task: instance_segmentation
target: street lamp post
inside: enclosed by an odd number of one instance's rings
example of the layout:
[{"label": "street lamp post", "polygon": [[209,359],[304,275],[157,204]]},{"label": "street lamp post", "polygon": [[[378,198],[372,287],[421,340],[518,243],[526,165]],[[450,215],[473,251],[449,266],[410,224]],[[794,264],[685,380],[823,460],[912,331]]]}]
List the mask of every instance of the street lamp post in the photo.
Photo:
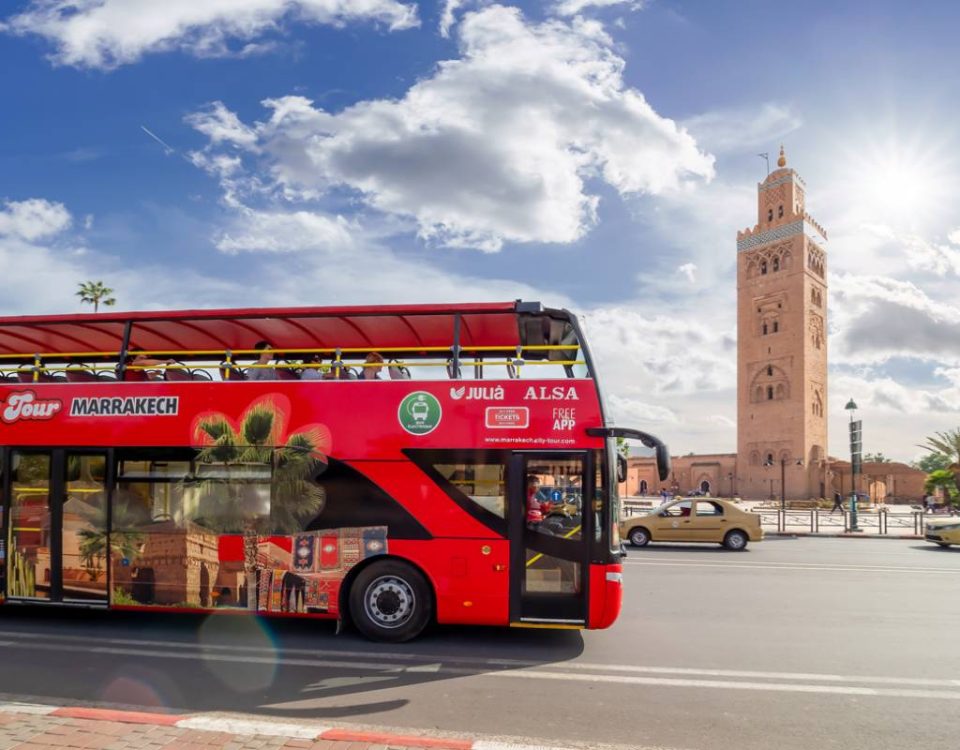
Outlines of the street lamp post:
[{"label": "street lamp post", "polygon": [[[779,460],[781,471],[781,486],[780,507],[781,511],[785,511],[785,467],[790,460],[782,456]],[[764,466],[769,467],[774,465],[774,462],[769,458],[764,462]],[[771,489],[770,494],[771,498],[774,498],[773,487],[773,478],[770,478]],[[803,465],[803,459],[795,459],[796,465],[801,466]]]},{"label": "street lamp post", "polygon": [[862,531],[858,526],[858,496],[858,485],[857,478],[861,468],[862,454],[862,438],[861,421],[854,419],[857,408],[855,401],[851,398],[845,406],[845,410],[850,411],[850,440],[851,462],[851,483],[850,508],[850,531]]}]

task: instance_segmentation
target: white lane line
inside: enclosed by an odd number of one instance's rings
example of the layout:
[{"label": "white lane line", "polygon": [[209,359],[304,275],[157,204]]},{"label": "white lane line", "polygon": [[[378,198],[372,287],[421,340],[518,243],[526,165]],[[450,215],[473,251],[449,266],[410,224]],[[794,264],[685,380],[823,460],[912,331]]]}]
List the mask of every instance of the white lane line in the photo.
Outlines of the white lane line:
[{"label": "white lane line", "polygon": [[733,690],[793,692],[801,693],[906,698],[935,699],[960,701],[960,691],[939,691],[931,690],[874,688],[857,686],[823,685],[809,685],[797,683],[753,682],[659,678],[609,675],[573,675],[557,673],[521,670],[497,673],[497,677],[540,679],[671,687]]},{"label": "white lane line", "polygon": [[[729,680],[715,680],[649,677],[608,674],[587,674],[557,671],[553,672],[527,668],[509,669],[487,674],[473,668],[443,667],[436,673],[443,675],[542,680],[558,680],[599,683],[715,689],[728,689],[852,695],[886,697],[960,700],[960,691],[874,688],[849,685],[815,685],[781,682],[745,682]],[[230,655],[100,647],[88,648],[87,653],[132,656],[151,658],[241,663],[256,663],[276,665],[378,672],[382,674],[395,674],[398,678],[408,674],[423,674],[406,667],[385,667],[380,663],[369,662]],[[49,644],[35,644],[32,650],[57,651],[72,650],[72,647]]]},{"label": "white lane line", "polygon": [[285,737],[308,740],[313,740],[331,727],[319,726],[305,726],[297,724],[267,721],[260,721],[221,717],[197,716],[179,721],[174,725],[178,728],[220,732],[235,735],[251,735]]},{"label": "white lane line", "polygon": [[873,568],[849,566],[830,566],[810,567],[798,565],[775,565],[752,563],[690,563],[649,561],[651,562],[634,562],[628,561],[622,564],[626,566],[649,566],[691,568],[703,567],[708,568],[735,568],[765,570],[790,570],[812,572],[826,571],[872,573],[897,573],[918,575],[932,573],[946,573],[960,576],[960,569],[931,568],[927,569],[909,568]]},{"label": "white lane line", "polygon": [[[955,572],[960,573],[960,567],[927,567],[896,565],[892,564],[882,565],[876,565],[861,563],[849,563],[839,562],[829,563],[794,561],[748,561],[741,557],[737,560],[730,559],[726,562],[722,562],[712,559],[709,564],[722,565],[765,565],[773,567],[802,567],[816,569],[843,567],[871,570],[908,570],[920,572]],[[705,557],[685,558],[678,558],[653,555],[641,555],[626,558],[625,564],[641,564],[658,563],[662,564],[689,563],[706,564]]]},{"label": "white lane line", "polygon": [[[177,648],[179,658],[206,659],[211,651],[237,652],[237,657],[247,654],[262,654],[263,658],[256,663],[272,663],[280,658],[279,654],[286,655],[284,663],[313,665],[322,663],[327,665],[360,664],[364,668],[375,666],[381,671],[391,673],[441,673],[459,665],[473,665],[480,668],[537,669],[565,670],[666,675],[824,682],[835,682],[936,687],[960,687],[960,679],[944,678],[921,678],[823,673],[789,672],[683,667],[653,666],[569,661],[547,664],[542,661],[502,658],[488,658],[453,655],[299,649],[228,645],[217,645],[132,639],[100,639],[96,642],[125,647],[124,653],[139,654],[142,646]],[[43,639],[48,650],[68,650],[66,645],[57,648],[52,642],[61,641],[67,643],[82,642],[86,650],[98,650],[104,647],[92,647],[89,638],[74,636],[50,636],[31,633],[17,634],[29,639]],[[333,680],[344,679],[354,683],[353,678],[331,678],[324,681],[324,687],[342,687]],[[409,666],[394,668],[387,667],[381,662],[407,662]],[[313,657],[305,661],[286,658],[295,655]],[[0,648],[14,643],[0,641]],[[376,658],[377,662],[353,661]],[[351,660],[342,663],[339,659]]]}]

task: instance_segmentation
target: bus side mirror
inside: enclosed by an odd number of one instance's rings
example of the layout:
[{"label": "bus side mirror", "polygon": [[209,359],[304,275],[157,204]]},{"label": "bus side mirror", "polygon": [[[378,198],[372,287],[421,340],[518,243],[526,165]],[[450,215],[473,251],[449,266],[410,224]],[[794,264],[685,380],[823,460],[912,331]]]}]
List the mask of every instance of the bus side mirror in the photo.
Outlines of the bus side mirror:
[{"label": "bus side mirror", "polygon": [[625,457],[618,453],[617,456],[617,477],[618,483],[624,483],[627,479],[627,461]]}]

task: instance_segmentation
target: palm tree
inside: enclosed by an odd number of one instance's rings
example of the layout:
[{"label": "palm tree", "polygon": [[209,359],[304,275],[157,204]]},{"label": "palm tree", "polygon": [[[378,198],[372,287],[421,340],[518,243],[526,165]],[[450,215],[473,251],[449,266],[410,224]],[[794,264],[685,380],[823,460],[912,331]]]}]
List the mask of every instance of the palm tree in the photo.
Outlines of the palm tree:
[{"label": "palm tree", "polygon": [[960,491],[960,428],[936,433],[932,437],[928,437],[925,443],[919,446],[933,453],[941,454],[949,459],[950,464],[946,469],[953,474],[955,487]]},{"label": "palm tree", "polygon": [[[198,524],[221,533],[242,533],[244,538],[244,568],[247,580],[247,608],[257,609],[255,577],[258,539],[261,533],[290,533],[302,530],[304,523],[321,512],[325,499],[324,490],[313,481],[326,466],[326,459],[321,451],[326,448],[327,437],[320,427],[292,434],[281,442],[277,412],[271,404],[260,402],[246,411],[237,432],[224,415],[214,415],[201,419],[196,428],[196,437],[201,446],[196,463],[211,465],[209,472],[199,470],[195,485],[200,503]],[[263,514],[263,487],[269,481],[269,515]],[[273,467],[272,479],[264,480],[263,470]]]},{"label": "palm tree", "polygon": [[81,303],[93,304],[95,313],[99,311],[99,305],[112,306],[116,304],[116,300],[112,295],[114,290],[105,286],[102,281],[87,281],[79,284],[79,289],[75,295],[81,298]]},{"label": "palm tree", "polygon": [[[79,548],[81,563],[87,571],[92,581],[96,580],[101,569],[102,561],[106,559],[108,550],[107,515],[106,503],[101,503],[94,511],[84,518],[91,527],[78,531],[81,541]],[[114,502],[112,510],[112,530],[109,536],[109,549],[126,559],[133,559],[139,555],[145,539],[144,534],[134,530],[136,522],[126,502]]]}]

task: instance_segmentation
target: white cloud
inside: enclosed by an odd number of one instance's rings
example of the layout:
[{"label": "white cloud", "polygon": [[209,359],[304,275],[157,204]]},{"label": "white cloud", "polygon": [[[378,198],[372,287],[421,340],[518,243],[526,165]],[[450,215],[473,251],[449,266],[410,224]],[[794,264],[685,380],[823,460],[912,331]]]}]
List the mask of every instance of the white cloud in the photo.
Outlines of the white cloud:
[{"label": "white cloud", "polygon": [[691,283],[696,283],[696,274],[697,268],[696,264],[689,262],[680,265],[677,269],[677,273],[683,276]]},{"label": "white cloud", "polygon": [[341,217],[332,217],[308,211],[275,212],[254,211],[246,208],[240,215],[231,228],[223,231],[216,240],[216,247],[229,255],[244,252],[299,252],[309,250],[324,252],[349,250],[354,244],[351,225]]},{"label": "white cloud", "polygon": [[0,211],[0,235],[31,241],[51,237],[64,231],[72,224],[72,216],[62,204],[40,199],[29,199],[29,200],[7,202]]},{"label": "white cloud", "polygon": [[444,0],[439,26],[440,35],[446,38],[450,36],[450,31],[456,20],[456,14],[458,10],[463,4],[463,0]]},{"label": "white cloud", "polygon": [[608,399],[610,410],[616,424],[629,425],[637,425],[671,423],[677,421],[677,416],[672,410],[661,405],[652,404],[636,399],[622,397],[616,394],[611,394]]},{"label": "white cloud", "polygon": [[951,244],[960,246],[960,227],[951,231],[948,235],[948,240]]},{"label": "white cloud", "polygon": [[[714,110],[686,119],[683,124],[705,148],[720,153],[751,148],[766,148],[802,126],[802,120],[790,105],[777,102],[766,102],[759,105]],[[770,163],[775,167],[776,155],[772,155]]]},{"label": "white cloud", "polygon": [[515,7],[491,6],[467,14],[458,27],[462,58],[440,63],[435,74],[412,87],[402,99],[364,101],[332,115],[303,97],[287,96],[263,102],[271,111],[269,119],[246,127],[220,103],[190,117],[188,122],[211,138],[211,144],[228,143],[259,156],[259,164],[285,192],[296,197],[346,188],[379,213],[415,219],[420,236],[446,246],[498,251],[505,241],[567,243],[580,239],[596,222],[597,195],[588,189],[587,180],[601,178],[623,195],[663,193],[713,175],[713,159],[699,150],[694,139],[674,122],[657,114],[638,91],[625,87],[622,76],[624,61],[599,23],[579,19],[530,24]]},{"label": "white cloud", "polygon": [[644,3],[640,0],[561,0],[554,5],[553,11],[558,15],[565,16],[573,16],[578,15],[591,8],[606,8],[616,6],[627,6],[632,10],[638,10],[642,8]]},{"label": "white cloud", "polygon": [[960,362],[960,308],[952,304],[935,301],[914,283],[880,276],[858,276],[845,274],[830,276],[832,329],[830,340],[830,358],[833,363],[855,365],[883,363],[893,357],[903,356],[943,362]]},{"label": "white cloud", "polygon": [[57,47],[52,59],[59,64],[90,68],[109,69],[136,61],[148,53],[181,48],[201,57],[230,54],[229,43],[234,40],[246,43],[236,50],[237,55],[262,51],[270,44],[253,42],[260,36],[281,31],[285,23],[294,21],[339,26],[356,21],[373,21],[387,25],[393,31],[418,25],[416,5],[395,0],[163,0],[30,0],[27,9],[0,25],[0,29],[17,34],[37,34],[51,41]]}]

